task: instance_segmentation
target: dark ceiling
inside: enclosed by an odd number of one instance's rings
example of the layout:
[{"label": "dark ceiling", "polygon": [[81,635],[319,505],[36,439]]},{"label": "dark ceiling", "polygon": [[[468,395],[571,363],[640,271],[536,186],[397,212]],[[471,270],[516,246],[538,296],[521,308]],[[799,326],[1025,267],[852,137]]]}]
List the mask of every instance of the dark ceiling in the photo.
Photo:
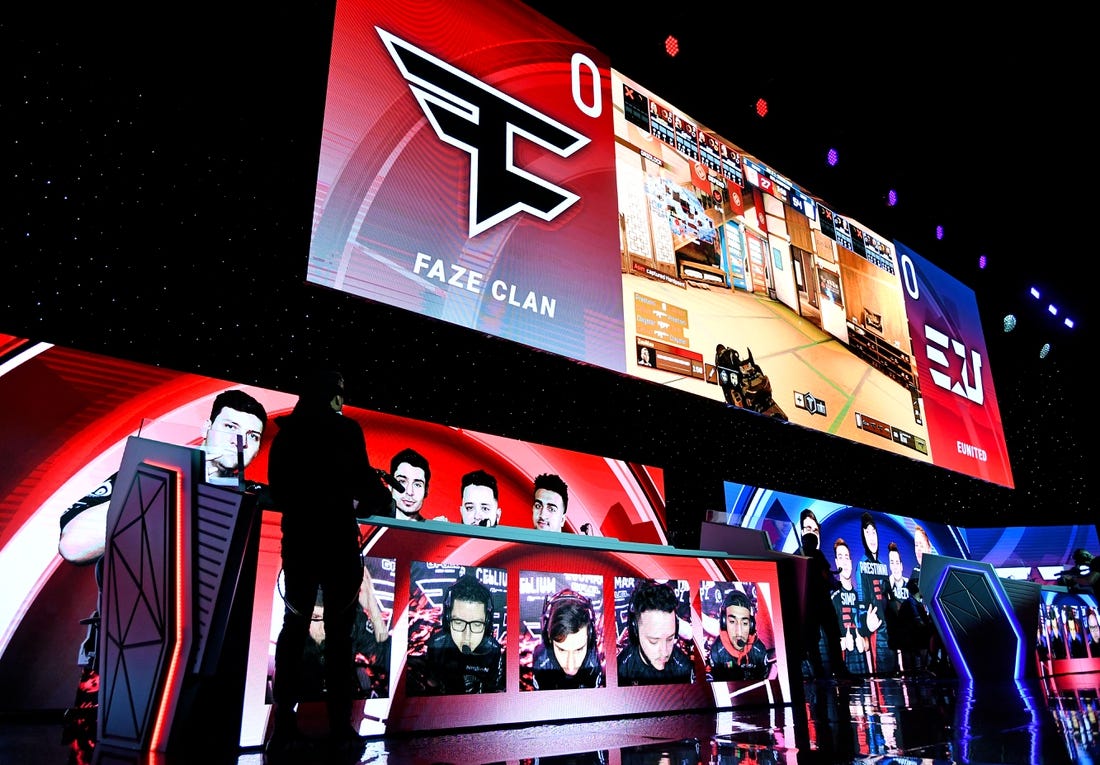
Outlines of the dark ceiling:
[{"label": "dark ceiling", "polygon": [[[291,388],[303,367],[331,362],[360,373],[361,405],[588,451],[684,467],[681,490],[695,502],[710,504],[720,477],[917,514],[997,524],[1014,519],[1092,519],[1087,451],[1091,414],[1085,394],[1095,265],[1086,253],[1090,200],[1083,72],[1089,71],[1083,21],[1033,14],[1017,19],[961,19],[962,9],[891,9],[888,21],[823,4],[808,13],[791,6],[675,5],[539,2],[534,7],[608,54],[613,66],[882,237],[902,241],[977,291],[1018,487],[1014,493],[839,442],[823,452],[820,434],[782,432],[682,394],[304,285],[333,5],[310,3],[125,15],[98,6],[0,26],[8,61],[0,101],[5,147],[1,331],[245,382]],[[1033,282],[1066,307],[1079,326],[1070,334],[1024,296]],[[1006,310],[1020,314],[1020,330],[1004,336],[998,325]],[[1037,345],[1049,336],[1054,351],[1040,362]],[[663,52],[669,34],[680,40],[676,58]],[[840,152],[835,168],[824,162],[829,147]],[[754,112],[758,97],[769,102],[766,118]],[[884,204],[889,188],[900,194],[897,207]]]}]

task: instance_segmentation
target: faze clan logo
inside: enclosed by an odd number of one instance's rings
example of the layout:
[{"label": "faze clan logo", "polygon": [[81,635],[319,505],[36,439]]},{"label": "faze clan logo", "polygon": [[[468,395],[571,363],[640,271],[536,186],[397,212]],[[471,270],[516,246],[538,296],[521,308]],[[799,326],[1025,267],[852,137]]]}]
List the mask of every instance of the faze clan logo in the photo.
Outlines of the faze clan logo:
[{"label": "faze clan logo", "polygon": [[[982,405],[984,401],[984,394],[981,375],[982,361],[977,351],[971,351],[971,364],[967,365],[965,356],[966,348],[961,342],[926,324],[924,328],[927,342],[926,351],[930,363],[938,364],[945,369],[950,369],[949,359],[945,352],[949,350],[962,360],[962,379],[953,381],[950,374],[930,367],[929,372],[934,383],[938,386],[970,400],[975,404]],[[971,372],[974,378],[971,382]]]},{"label": "faze clan logo", "polygon": [[517,166],[514,161],[515,143],[519,136],[566,158],[590,142],[588,138],[394,35],[375,27],[429,122],[441,140],[470,154],[470,186],[469,234],[472,238],[519,212],[527,212],[545,221],[551,221],[576,202],[579,196]]}]

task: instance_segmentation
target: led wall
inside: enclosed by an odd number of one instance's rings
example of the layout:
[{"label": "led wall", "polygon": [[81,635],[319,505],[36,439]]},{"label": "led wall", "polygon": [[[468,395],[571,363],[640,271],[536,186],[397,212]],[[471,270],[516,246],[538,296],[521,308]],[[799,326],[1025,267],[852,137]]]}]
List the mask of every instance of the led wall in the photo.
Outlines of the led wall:
[{"label": "led wall", "polygon": [[[992,527],[961,527],[893,514],[727,481],[724,485],[725,511],[721,523],[764,531],[775,551],[793,552],[802,549],[799,540],[800,514],[805,509],[813,510],[821,525],[823,550],[834,540],[829,535],[850,537],[860,546],[859,517],[867,511],[879,522],[882,551],[892,540],[899,544],[903,575],[908,576],[919,563],[914,552],[914,530],[919,526],[925,530],[930,547],[923,550],[941,555],[987,563],[993,566],[1000,577],[1054,585],[1062,571],[1073,566],[1072,555],[1076,549],[1100,549],[1097,527],[1089,525]],[[883,523],[889,531],[883,537]]]},{"label": "led wall", "polygon": [[[548,532],[512,528],[444,527],[438,524],[368,523],[365,557],[386,627],[384,646],[372,637],[359,641],[361,732],[377,734],[558,721],[611,716],[791,703],[791,666],[781,614],[783,599],[775,560],[741,558],[564,534],[553,545],[544,541]],[[742,594],[754,613],[760,660],[751,672],[722,658],[720,612],[724,597],[734,590]],[[278,567],[270,552],[261,551],[251,656],[272,657],[282,606],[277,595]],[[568,674],[547,661],[557,610],[562,604],[583,612],[585,628],[580,630],[576,672]],[[248,678],[243,745],[262,741],[272,661],[257,662]],[[635,655],[653,638],[653,613],[637,592],[658,589],[668,601],[660,619],[661,643],[669,649],[654,672]],[[460,660],[470,671],[450,673],[444,669],[459,658],[447,654],[448,632],[472,644],[471,653]],[[459,611],[457,587],[470,588],[470,578],[487,606]],[[479,636],[469,636],[469,621],[487,621]],[[264,594],[271,609],[260,611]],[[571,660],[558,653],[562,668]],[[461,619],[458,633],[453,632],[454,619]]]},{"label": "led wall", "polygon": [[[7,456],[2,470],[3,524],[0,528],[0,566],[8,581],[0,600],[0,651],[7,645],[23,611],[63,561],[58,557],[59,523],[65,510],[86,496],[110,498],[105,480],[117,471],[127,437],[132,435],[186,445],[201,445],[215,395],[234,386],[256,398],[272,419],[292,409],[296,395],[148,366],[0,334],[4,355],[0,385],[10,405],[5,408],[3,428]],[[498,479],[500,524],[532,528],[532,478],[542,473],[556,473],[568,484],[570,497],[563,530],[574,533],[584,526],[588,534],[658,544],[666,543],[662,473],[660,469],[349,407],[345,411],[363,424],[372,464],[390,470],[390,458],[403,448],[414,448],[429,460],[431,476],[423,508],[424,516],[461,523],[461,477],[469,471],[483,468]],[[268,444],[276,427],[271,423],[246,473],[251,480],[265,480]],[[93,601],[80,606],[79,620],[95,608]]]},{"label": "led wall", "polygon": [[[422,522],[372,516],[363,520],[363,612],[356,629],[360,691],[360,730],[371,733],[507,724],[584,716],[790,703],[792,691],[777,560],[680,550],[667,546],[663,471],[657,468],[345,406],[344,414],[362,423],[373,465],[400,473],[390,458],[411,447],[430,462]],[[249,458],[245,476],[262,498],[274,418],[291,410],[297,397],[289,393],[184,373],[1,335],[0,393],[9,404],[2,415],[7,457],[0,471],[0,574],[6,582],[0,598],[0,675],[27,691],[7,698],[12,710],[64,708],[72,704],[80,672],[77,661],[87,630],[80,622],[98,607],[93,548],[87,535],[98,510],[101,546],[114,476],[131,436],[200,448],[208,461],[218,454],[221,426],[211,410],[216,397],[229,389],[252,396],[270,417]],[[259,745],[267,723],[275,639],[281,622],[279,513],[263,503],[241,728],[241,745]],[[465,689],[438,683],[432,670],[433,642],[460,620],[477,621],[499,649],[493,673],[472,705]],[[675,672],[650,678],[624,659],[651,630],[639,592],[656,587],[669,604],[667,627],[675,644]],[[542,657],[560,605],[577,607],[587,615],[589,653],[582,673],[548,672]],[[760,660],[751,673],[721,654],[725,600],[734,596],[750,608]],[[490,472],[498,481],[499,525],[467,525],[460,510],[462,477],[475,469]],[[557,474],[568,486],[568,504],[562,533],[535,529],[532,480],[543,473]],[[451,588],[470,577],[487,593],[485,620],[457,610]],[[324,462],[309,467],[323,478]]]},{"label": "led wall", "polygon": [[[763,531],[775,551],[802,552],[802,534],[806,529],[819,531],[820,546],[840,583],[832,598],[844,641],[843,653],[849,669],[858,673],[914,671],[912,623],[897,617],[902,605],[917,592],[926,609],[932,608],[928,582],[921,579],[922,561],[925,555],[972,562],[990,568],[997,578],[1030,582],[1036,586],[1052,586],[1072,563],[1073,551],[1100,549],[1096,526],[1044,526],[996,528],[964,528],[725,481],[725,520],[727,524]],[[1077,610],[1072,617],[1061,616],[1061,624],[1077,623],[1064,629],[1084,634],[1087,613]],[[1062,593],[1055,600],[1080,606],[1079,596]],[[1022,624],[1006,610],[1005,617],[1020,630],[1034,629],[1034,625]],[[812,519],[803,518],[805,511],[812,513]]]},{"label": "led wall", "polygon": [[1052,588],[1043,592],[1037,628],[1036,657],[1040,674],[1051,678],[1059,689],[1081,687],[1095,691],[1095,683],[1088,680],[1086,675],[1100,671],[1100,609],[1095,591],[1067,591]]},{"label": "led wall", "polygon": [[675,105],[676,94],[657,94],[621,76],[601,53],[520,3],[484,0],[455,4],[427,3],[414,15],[390,3],[342,0],[337,6],[307,277],[309,281],[689,392],[1012,487],[1012,478],[973,293],[902,245],[849,219]]},{"label": "led wall", "polygon": [[499,0],[470,3],[425,3],[411,14],[399,3],[352,1],[337,5],[307,280],[622,372],[623,318],[618,286],[617,241],[611,115],[608,103],[607,61],[599,52],[520,4]]},{"label": "led wall", "polygon": [[784,177],[639,85],[612,71],[612,94],[615,107],[616,169],[622,230],[623,300],[627,331],[625,354],[630,372],[740,407],[1011,486],[1012,480],[973,292],[910,250],[841,217]]}]

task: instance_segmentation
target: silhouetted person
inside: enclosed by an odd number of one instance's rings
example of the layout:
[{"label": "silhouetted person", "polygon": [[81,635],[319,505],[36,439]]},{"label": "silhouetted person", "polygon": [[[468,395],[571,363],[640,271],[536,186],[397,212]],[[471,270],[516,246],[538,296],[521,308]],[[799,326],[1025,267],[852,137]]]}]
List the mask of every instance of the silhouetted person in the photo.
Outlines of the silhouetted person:
[{"label": "silhouetted person", "polygon": [[[839,587],[828,561],[820,549],[818,534],[807,530],[802,536],[803,553],[808,559],[808,585],[806,597],[806,611],[804,624],[807,656],[813,669],[815,678],[820,679],[832,674],[838,677],[850,676],[841,649],[841,636],[839,623],[831,596]],[[820,649],[820,634],[824,633],[829,666],[826,671]]]},{"label": "silhouetted person", "polygon": [[361,740],[349,720],[357,683],[351,633],[363,576],[358,516],[385,512],[391,501],[390,492],[383,487],[369,461],[362,427],[355,420],[341,416],[344,400],[344,379],[339,372],[323,372],[309,378],[292,412],[275,420],[279,427],[271,445],[268,476],[275,507],[282,513],[282,560],[285,608],[282,628],[277,639],[273,682],[274,724],[267,751],[275,755],[293,748],[299,736],[295,708],[302,694],[302,657],[319,588],[324,609],[324,683],[331,740],[340,747],[361,745]]}]

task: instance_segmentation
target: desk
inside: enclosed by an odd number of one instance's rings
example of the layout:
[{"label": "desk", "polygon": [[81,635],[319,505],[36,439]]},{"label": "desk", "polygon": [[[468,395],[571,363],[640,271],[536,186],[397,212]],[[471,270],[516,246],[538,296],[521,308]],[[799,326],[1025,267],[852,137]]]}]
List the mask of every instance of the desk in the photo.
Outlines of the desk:
[{"label": "desk", "polygon": [[[438,521],[417,522],[364,518],[364,554],[377,571],[392,571],[392,581],[375,583],[391,616],[389,684],[387,697],[359,700],[359,732],[370,735],[586,719],[657,712],[718,709],[747,706],[792,704],[792,687],[801,687],[800,661],[790,659],[781,616],[780,561],[763,556],[733,556],[723,552],[682,550],[658,544],[625,543],[615,539],[505,527],[483,528]],[[447,577],[470,571],[492,585],[495,603],[492,630],[505,650],[505,691],[471,697],[467,695],[415,696],[406,693],[406,657],[423,639],[424,615],[438,612]],[[582,583],[598,606],[598,635],[607,673],[604,687],[573,690],[524,690],[521,678],[540,628],[532,609],[541,607],[545,587],[558,587],[562,581]],[[624,595],[638,578],[669,580],[683,589],[685,612],[681,614],[681,642],[690,650],[696,679],[689,683],[632,687],[620,686],[615,659],[617,644],[626,637],[629,604]],[[263,516],[241,746],[262,744],[270,707],[268,688],[274,637],[281,621],[281,604],[275,591],[279,568],[277,513]],[[770,679],[747,682],[707,682],[706,647],[718,630],[719,593],[735,580],[752,589],[758,603],[757,632],[774,647],[776,663]],[[438,578],[424,574],[429,569],[438,571]]]}]

